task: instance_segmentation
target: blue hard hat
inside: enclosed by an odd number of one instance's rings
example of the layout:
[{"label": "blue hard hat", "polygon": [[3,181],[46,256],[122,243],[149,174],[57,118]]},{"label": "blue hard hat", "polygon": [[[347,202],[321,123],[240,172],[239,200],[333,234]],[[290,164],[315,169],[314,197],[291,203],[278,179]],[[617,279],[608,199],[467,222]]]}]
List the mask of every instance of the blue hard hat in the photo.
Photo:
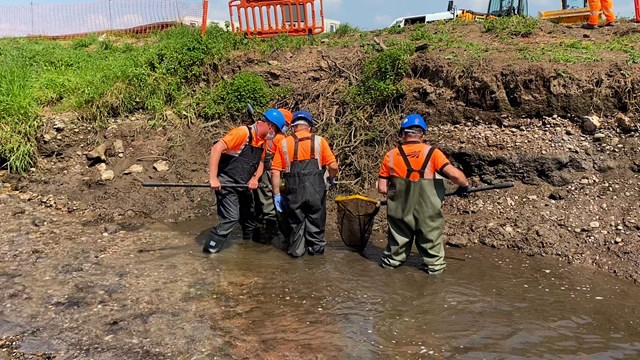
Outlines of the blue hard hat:
[{"label": "blue hard hat", "polygon": [[427,125],[424,119],[420,115],[416,114],[410,114],[405,117],[402,122],[400,129],[403,130],[412,127],[419,127],[424,131],[428,130],[427,129]]},{"label": "blue hard hat", "polygon": [[274,108],[270,108],[272,109],[269,109],[263,114],[266,119],[277,126],[280,131],[282,131],[283,127],[286,125],[286,121],[284,115],[278,110]]},{"label": "blue hard hat", "polygon": [[302,120],[306,121],[309,125],[313,126],[314,124],[313,118],[312,118],[311,114],[305,111],[298,111],[293,114],[292,124],[293,123],[297,120]]}]

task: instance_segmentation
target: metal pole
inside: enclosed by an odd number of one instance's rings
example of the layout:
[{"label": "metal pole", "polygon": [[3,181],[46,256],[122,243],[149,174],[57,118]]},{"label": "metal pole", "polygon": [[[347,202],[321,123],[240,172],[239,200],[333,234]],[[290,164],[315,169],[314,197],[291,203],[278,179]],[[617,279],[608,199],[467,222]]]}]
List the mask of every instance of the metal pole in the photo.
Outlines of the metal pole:
[{"label": "metal pole", "polygon": [[179,0],[176,0],[175,3],[176,8],[177,20],[178,22],[182,23],[182,19],[180,15],[180,13]]},{"label": "metal pole", "polygon": [[31,2],[31,35],[35,35],[34,17],[34,4],[35,3]]},{"label": "metal pole", "polygon": [[109,19],[109,29],[107,30],[112,30],[113,28],[112,22],[112,18],[111,1],[113,0],[108,0]]},{"label": "metal pole", "polygon": [[204,36],[206,31],[207,26],[208,10],[208,0],[203,0],[203,8],[202,17],[201,32],[202,36]]}]

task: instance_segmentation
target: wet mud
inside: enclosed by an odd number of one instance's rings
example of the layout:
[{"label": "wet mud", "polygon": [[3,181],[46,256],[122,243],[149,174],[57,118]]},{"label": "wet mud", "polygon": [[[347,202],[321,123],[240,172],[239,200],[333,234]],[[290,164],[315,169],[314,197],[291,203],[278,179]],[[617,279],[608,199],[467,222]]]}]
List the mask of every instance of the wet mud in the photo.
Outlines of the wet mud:
[{"label": "wet mud", "polygon": [[[292,259],[277,247],[241,240],[237,233],[229,247],[213,257],[200,253],[203,238],[214,219],[208,218],[179,223],[149,223],[139,229],[108,234],[101,225],[83,224],[76,215],[36,206],[13,195],[3,195],[0,216],[13,219],[1,234],[1,264],[0,354],[10,359],[113,359],[240,358],[263,359],[385,359],[398,357],[408,359],[541,358],[634,358],[640,355],[637,297],[640,289],[594,268],[572,265],[554,258],[535,258],[489,247],[448,248],[448,271],[433,278],[420,270],[420,260],[414,256],[398,270],[384,270],[377,265],[384,243],[383,236],[375,236],[363,256],[343,246],[334,231],[329,232],[326,256]],[[12,214],[9,209],[24,208],[25,213]]]}]

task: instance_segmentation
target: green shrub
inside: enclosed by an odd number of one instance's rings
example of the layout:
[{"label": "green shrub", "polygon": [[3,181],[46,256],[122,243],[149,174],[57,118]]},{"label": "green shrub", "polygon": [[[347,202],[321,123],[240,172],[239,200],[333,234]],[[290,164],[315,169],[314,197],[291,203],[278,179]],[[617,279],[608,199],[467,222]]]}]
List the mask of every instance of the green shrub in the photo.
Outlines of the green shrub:
[{"label": "green shrub", "polygon": [[199,114],[203,119],[208,120],[219,118],[236,118],[242,116],[246,113],[246,105],[249,103],[258,111],[266,109],[272,101],[286,92],[286,89],[273,88],[268,85],[261,76],[250,72],[243,72],[236,74],[232,79],[220,81],[214,88],[206,88],[199,93],[196,99],[197,104],[200,104],[200,110]]},{"label": "green shrub", "polygon": [[527,16],[511,16],[509,17],[504,17],[485,21],[483,24],[486,32],[494,32],[501,35],[506,35],[514,37],[527,37],[533,34],[538,27],[539,29],[539,19]]},{"label": "green shrub", "polygon": [[400,34],[404,33],[407,29],[407,27],[396,26],[392,26],[385,29],[383,31],[389,34]]},{"label": "green shrub", "polygon": [[371,58],[365,63],[363,72],[360,81],[350,91],[348,97],[351,103],[355,105],[362,106],[370,105],[376,107],[382,107],[403,93],[403,90],[399,84],[409,70],[408,59],[411,52],[405,47],[398,47],[386,50],[379,54]]},{"label": "green shrub", "polygon": [[89,35],[87,36],[75,39],[72,42],[72,48],[75,49],[80,49],[87,48],[94,44],[98,41],[98,39],[96,35]]},{"label": "green shrub", "polygon": [[155,45],[148,60],[148,66],[150,71],[165,75],[171,76],[185,82],[192,82],[200,79],[203,71],[204,61],[210,53],[206,42],[199,33],[188,27],[179,27],[169,31],[162,33],[159,40]]},{"label": "green shrub", "polygon": [[357,33],[361,31],[359,28],[352,26],[351,25],[347,23],[343,23],[338,26],[335,31],[332,35],[337,37],[341,37]]}]

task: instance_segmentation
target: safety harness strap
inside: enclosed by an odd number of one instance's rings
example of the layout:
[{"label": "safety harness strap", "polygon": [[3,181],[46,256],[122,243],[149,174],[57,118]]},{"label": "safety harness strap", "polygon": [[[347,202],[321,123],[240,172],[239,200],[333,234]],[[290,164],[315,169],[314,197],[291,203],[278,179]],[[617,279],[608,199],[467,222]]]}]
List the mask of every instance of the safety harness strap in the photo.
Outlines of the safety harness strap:
[{"label": "safety harness strap", "polygon": [[294,152],[292,161],[299,161],[298,156],[299,142],[301,141],[305,141],[312,140],[312,142],[310,148],[310,158],[315,158],[315,149],[314,147],[315,143],[313,140],[315,137],[315,135],[308,136],[306,137],[298,138],[295,133],[291,135],[293,137],[294,141]]},{"label": "safety harness strap", "polygon": [[407,173],[405,177],[406,179],[410,179],[413,172],[418,173],[420,178],[424,178],[426,170],[430,161],[432,155],[436,147],[429,147],[429,150],[420,169],[418,170],[414,169],[411,164],[401,144],[397,148],[400,155],[404,162],[407,169]]}]

